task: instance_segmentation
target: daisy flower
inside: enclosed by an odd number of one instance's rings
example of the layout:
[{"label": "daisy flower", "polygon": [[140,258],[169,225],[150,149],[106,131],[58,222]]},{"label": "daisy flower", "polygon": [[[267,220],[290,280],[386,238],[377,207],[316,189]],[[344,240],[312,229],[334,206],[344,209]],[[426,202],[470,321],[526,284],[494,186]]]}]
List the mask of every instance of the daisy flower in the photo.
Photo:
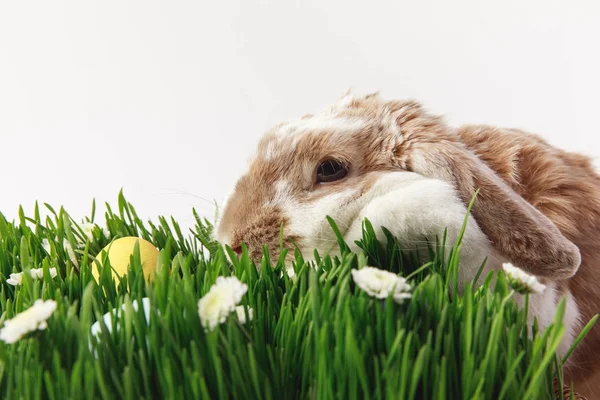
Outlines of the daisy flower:
[{"label": "daisy flower", "polygon": [[503,269],[506,275],[508,282],[512,289],[521,294],[531,294],[533,293],[538,294],[543,292],[546,286],[539,282],[536,277],[527,273],[521,269],[509,263],[503,263]]},{"label": "daisy flower", "polygon": [[253,309],[243,306],[236,306],[235,310],[238,320],[241,324],[245,324],[247,322],[246,315],[246,311],[244,310],[248,309],[248,317],[249,321],[253,321]]},{"label": "daisy flower", "polygon": [[49,256],[51,253],[51,246],[49,240],[46,238],[45,237],[42,241],[42,246],[43,248],[47,253]]},{"label": "daisy flower", "polygon": [[75,254],[73,248],[67,239],[65,238],[63,241],[63,246],[68,256],[71,261],[77,268],[79,267],[77,259]]},{"label": "daisy flower", "polygon": [[202,325],[205,329],[210,330],[214,329],[219,324],[224,323],[230,313],[234,311],[236,307],[240,302],[243,296],[247,291],[248,287],[235,277],[218,277],[215,284],[210,288],[209,292],[204,295],[198,302],[198,310]]},{"label": "daisy flower", "polygon": [[0,331],[0,340],[10,344],[16,342],[29,333],[38,330],[44,330],[47,326],[47,321],[55,310],[57,305],[54,300],[43,301],[38,299],[34,303],[30,308],[18,314],[11,319],[4,322],[4,326]]},{"label": "daisy flower", "polygon": [[79,226],[88,239],[91,241],[93,240],[93,231],[96,225],[92,223],[86,222],[82,223]]},{"label": "daisy flower", "polygon": [[[11,273],[9,278],[6,282],[11,285],[16,286],[22,284],[23,272],[17,273]],[[30,274],[33,279],[43,279],[43,268],[34,268],[30,270]],[[57,272],[56,268],[50,268],[49,271],[52,278],[57,277]]]},{"label": "daisy flower", "polygon": [[359,270],[354,269],[351,271],[353,279],[357,286],[371,296],[380,299],[385,299],[391,295],[398,304],[402,304],[404,300],[412,298],[410,291],[412,287],[407,283],[405,278],[396,275],[390,272],[373,267],[366,267]]}]

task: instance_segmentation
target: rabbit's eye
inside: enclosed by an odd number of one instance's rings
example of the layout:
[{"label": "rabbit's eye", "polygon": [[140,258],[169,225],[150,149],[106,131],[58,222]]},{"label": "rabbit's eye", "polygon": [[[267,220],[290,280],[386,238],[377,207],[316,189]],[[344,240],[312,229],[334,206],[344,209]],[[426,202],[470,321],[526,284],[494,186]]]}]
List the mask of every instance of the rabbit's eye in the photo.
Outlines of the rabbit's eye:
[{"label": "rabbit's eye", "polygon": [[322,162],[319,166],[317,172],[316,183],[325,183],[337,181],[343,179],[347,175],[348,171],[348,167],[342,161],[334,160],[330,159]]}]

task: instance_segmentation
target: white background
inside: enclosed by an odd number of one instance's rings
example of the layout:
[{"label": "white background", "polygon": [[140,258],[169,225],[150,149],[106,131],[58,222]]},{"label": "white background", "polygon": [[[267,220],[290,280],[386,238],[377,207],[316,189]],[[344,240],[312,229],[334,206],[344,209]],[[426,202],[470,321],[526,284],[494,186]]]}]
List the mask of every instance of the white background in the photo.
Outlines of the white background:
[{"label": "white background", "polygon": [[190,223],[192,206],[210,218],[213,199],[221,199],[239,174],[261,134],[274,123],[315,111],[339,98],[350,86],[359,93],[380,90],[387,98],[417,98],[431,110],[445,115],[451,123],[487,123],[521,128],[541,134],[555,145],[600,157],[597,117],[600,91],[600,13],[597,1],[513,0],[493,1],[301,1],[93,1],[0,1],[0,211],[12,219],[21,203],[30,215],[35,199],[64,207],[79,219],[89,213],[92,198],[115,205],[120,187],[142,216],[173,215],[185,224]]}]

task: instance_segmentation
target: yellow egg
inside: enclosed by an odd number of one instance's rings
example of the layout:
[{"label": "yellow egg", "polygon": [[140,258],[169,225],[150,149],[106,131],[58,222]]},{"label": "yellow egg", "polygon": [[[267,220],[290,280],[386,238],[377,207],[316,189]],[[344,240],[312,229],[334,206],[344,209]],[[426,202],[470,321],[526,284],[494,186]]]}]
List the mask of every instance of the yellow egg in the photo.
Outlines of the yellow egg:
[{"label": "yellow egg", "polygon": [[130,261],[130,257],[134,254],[135,244],[139,243],[140,256],[142,264],[143,273],[145,279],[153,279],[156,268],[159,252],[157,248],[151,243],[141,238],[135,237],[124,237],[115,240],[100,251],[96,257],[96,261],[92,264],[92,273],[97,282],[99,281],[98,265],[95,263],[101,264],[104,257],[104,252],[108,254],[108,259],[112,268],[112,274],[118,284],[118,276],[124,276],[127,272]]}]

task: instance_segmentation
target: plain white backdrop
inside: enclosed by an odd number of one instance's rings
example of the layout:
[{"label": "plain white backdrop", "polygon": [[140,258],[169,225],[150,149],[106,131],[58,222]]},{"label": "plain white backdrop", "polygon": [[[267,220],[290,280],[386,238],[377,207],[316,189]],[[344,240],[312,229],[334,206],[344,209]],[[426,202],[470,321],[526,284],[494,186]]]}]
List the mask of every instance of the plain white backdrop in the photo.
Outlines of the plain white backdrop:
[{"label": "plain white backdrop", "polygon": [[553,0],[503,1],[271,1],[16,1],[0,0],[0,212],[13,219],[20,203],[30,215],[36,200],[64,207],[77,219],[89,214],[92,198],[115,205],[120,187],[145,219],[169,214],[186,224],[191,223],[191,207],[196,207],[205,217],[213,216],[212,199],[220,200],[241,173],[261,134],[274,123],[317,110],[339,98],[350,86],[358,93],[380,90],[385,98],[416,98],[432,111],[444,114],[451,123],[486,123],[525,129],[539,134],[560,147],[600,157],[600,141],[597,120],[600,89],[600,3],[594,0],[569,2]]}]

